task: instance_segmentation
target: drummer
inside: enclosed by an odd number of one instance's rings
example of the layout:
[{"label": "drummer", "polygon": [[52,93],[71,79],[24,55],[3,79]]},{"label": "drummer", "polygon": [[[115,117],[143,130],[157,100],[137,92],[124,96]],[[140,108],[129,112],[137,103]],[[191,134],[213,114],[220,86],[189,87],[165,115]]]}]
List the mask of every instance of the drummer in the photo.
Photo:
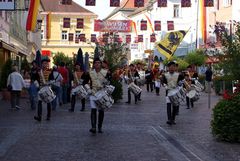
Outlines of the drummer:
[{"label": "drummer", "polygon": [[[129,84],[133,82],[135,83],[133,84],[137,84],[136,80],[137,78],[140,79],[139,73],[135,70],[135,68],[134,64],[130,64],[129,67],[129,69],[127,75],[128,79],[127,83]],[[126,103],[130,104],[131,102],[131,91],[132,90],[128,89],[128,101]],[[135,95],[135,104],[136,104],[139,98],[139,95]]]},{"label": "drummer", "polygon": [[109,71],[102,69],[102,63],[100,59],[99,58],[95,58],[93,62],[93,68],[90,72],[90,79],[92,91],[92,95],[90,97],[91,115],[91,123],[92,127],[89,131],[92,133],[96,133],[97,113],[97,109],[98,111],[98,132],[100,133],[104,132],[102,130],[102,126],[104,118],[104,109],[101,108],[97,106],[97,105],[95,102],[97,98],[94,95],[94,94],[103,89],[105,85],[107,85],[108,80],[106,79],[109,77],[107,73]]},{"label": "drummer", "polygon": [[169,62],[167,66],[168,66],[168,72],[164,74],[163,73],[162,80],[162,84],[164,84],[166,88],[166,97],[167,109],[167,113],[168,121],[166,123],[170,125],[175,124],[176,124],[175,119],[178,107],[178,106],[174,105],[176,106],[172,105],[172,104],[167,96],[168,96],[168,94],[169,90],[173,90],[173,89],[177,88],[178,84],[182,79],[183,81],[183,76],[176,72],[176,63],[174,62]]},{"label": "drummer", "polygon": [[[40,89],[48,83],[48,79],[51,72],[51,70],[49,68],[49,64],[50,60],[48,59],[44,59],[41,61],[42,67],[43,68],[39,71],[40,79]],[[40,122],[41,122],[42,118],[42,101],[39,96],[38,99],[38,109],[37,116],[34,116],[34,119]],[[51,114],[51,103],[47,103],[47,116],[46,120],[50,120]]]},{"label": "drummer", "polygon": [[[189,92],[191,85],[195,83],[194,82],[191,78],[189,74],[190,73],[185,73],[185,78],[184,76],[185,81],[184,88]],[[191,103],[191,108],[195,107],[194,106],[194,101],[187,96],[186,97],[187,109],[190,109],[190,105]]]},{"label": "drummer", "polygon": [[[90,78],[89,73],[85,72],[81,69],[81,67],[79,63],[76,63],[75,66],[75,70],[73,74],[74,79],[72,83],[73,84],[73,88],[77,87],[78,85],[82,85],[84,86],[85,84],[89,83]],[[71,95],[71,109],[70,107],[69,112],[74,112],[75,105],[76,101],[76,95],[77,94],[73,93]],[[85,103],[86,99],[84,98],[82,98],[81,101],[82,107],[80,111],[84,111],[85,109]]]}]

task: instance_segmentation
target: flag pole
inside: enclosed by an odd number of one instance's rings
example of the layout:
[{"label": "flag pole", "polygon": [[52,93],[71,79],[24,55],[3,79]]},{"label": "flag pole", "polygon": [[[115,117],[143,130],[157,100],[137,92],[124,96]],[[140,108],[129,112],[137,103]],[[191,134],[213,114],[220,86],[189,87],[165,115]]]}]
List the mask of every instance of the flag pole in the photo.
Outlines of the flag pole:
[{"label": "flag pole", "polygon": [[197,0],[197,13],[196,26],[196,50],[198,47],[198,30],[199,16],[199,0]]}]

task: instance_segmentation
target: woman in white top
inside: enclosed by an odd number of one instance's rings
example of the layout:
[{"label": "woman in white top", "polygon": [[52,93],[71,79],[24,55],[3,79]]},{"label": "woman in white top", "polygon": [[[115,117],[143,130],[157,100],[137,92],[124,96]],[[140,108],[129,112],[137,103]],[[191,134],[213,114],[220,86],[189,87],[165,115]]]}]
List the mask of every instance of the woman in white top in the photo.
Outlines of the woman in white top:
[{"label": "woman in white top", "polygon": [[9,74],[7,82],[7,86],[10,85],[11,85],[12,89],[11,90],[11,108],[13,109],[17,108],[15,109],[20,109],[20,97],[22,89],[23,88],[25,87],[24,79],[23,78],[19,72],[18,73],[17,66],[13,66],[12,68],[12,72],[13,73]]}]

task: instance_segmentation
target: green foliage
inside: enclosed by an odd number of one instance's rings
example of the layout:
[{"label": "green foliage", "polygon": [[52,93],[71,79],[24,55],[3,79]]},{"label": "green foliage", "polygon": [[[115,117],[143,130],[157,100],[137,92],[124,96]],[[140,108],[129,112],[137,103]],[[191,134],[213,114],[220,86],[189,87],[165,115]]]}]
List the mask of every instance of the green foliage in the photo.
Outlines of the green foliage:
[{"label": "green foliage", "polygon": [[28,71],[30,71],[30,65],[26,58],[26,56],[22,61],[21,66],[21,70]]},{"label": "green foliage", "polygon": [[53,55],[53,64],[57,65],[58,67],[62,61],[63,62],[67,65],[69,65],[69,68],[72,69],[73,69],[73,58],[71,58],[67,56],[63,53],[61,52],[56,52],[58,53],[53,53],[54,57]]},{"label": "green foliage", "polygon": [[10,59],[8,59],[5,63],[2,68],[1,75],[0,88],[3,89],[1,88],[6,88],[7,86],[7,81],[8,75],[11,73],[12,69],[11,71],[12,67],[12,60]]},{"label": "green foliage", "polygon": [[116,102],[121,99],[122,99],[123,92],[122,85],[118,80],[113,80],[115,79],[111,80],[111,86],[112,84],[115,88],[114,93],[113,91],[112,96],[115,102]]},{"label": "green foliage", "polygon": [[202,65],[205,63],[207,57],[205,56],[203,50],[196,50],[194,51],[193,51],[187,54],[184,59],[185,59],[186,62],[191,65],[201,66]]},{"label": "green foliage", "polygon": [[164,65],[166,65],[171,61],[176,61],[176,62],[178,65],[179,70],[182,71],[186,69],[189,64],[183,59],[179,58],[175,56],[174,56],[169,59],[165,59],[163,62]]},{"label": "green foliage", "polygon": [[230,142],[240,142],[240,117],[240,94],[238,93],[239,94],[235,96],[231,99],[225,100],[227,99],[222,100],[214,107],[213,112],[213,119],[211,122],[211,126],[213,135],[217,137],[218,139]]},{"label": "green foliage", "polygon": [[237,28],[237,30],[234,35],[235,36],[229,35],[228,35],[226,31],[223,31],[222,35],[222,44],[224,47],[224,55],[218,55],[220,60],[221,60],[219,64],[220,68],[223,69],[225,75],[232,77],[233,80],[240,80],[240,40],[240,26],[238,23]]},{"label": "green foliage", "polygon": [[103,54],[104,52],[104,58],[109,64],[109,69],[113,72],[118,68],[122,66],[126,60],[127,58],[127,51],[129,50],[126,46],[126,44],[116,43],[110,43],[100,46],[99,47],[102,52]]},{"label": "green foliage", "polygon": [[137,65],[135,64],[141,63],[142,65],[146,65],[146,62],[144,60],[138,59],[136,59],[132,61],[131,64]]}]

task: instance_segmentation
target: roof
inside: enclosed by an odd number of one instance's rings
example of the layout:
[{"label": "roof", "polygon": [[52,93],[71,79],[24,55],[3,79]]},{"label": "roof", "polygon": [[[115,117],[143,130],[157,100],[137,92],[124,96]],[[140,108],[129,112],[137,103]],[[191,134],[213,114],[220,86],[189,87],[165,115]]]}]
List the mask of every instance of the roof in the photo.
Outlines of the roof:
[{"label": "roof", "polygon": [[84,8],[78,4],[73,1],[71,5],[63,5],[59,2],[62,0],[51,0],[51,2],[48,1],[50,0],[41,0],[43,7],[45,10],[43,11],[59,12],[69,12],[74,13],[72,12],[83,13],[96,14]]},{"label": "roof", "polygon": [[151,0],[144,0],[144,7],[142,7],[138,8],[134,7],[134,0],[122,0],[120,4],[120,7],[115,8],[112,12],[113,13],[111,13],[104,19],[107,19],[111,17],[120,11],[122,11],[126,13],[126,12],[130,13],[129,12],[131,13],[138,9],[145,8],[147,2],[148,3],[149,1],[153,1]]}]

